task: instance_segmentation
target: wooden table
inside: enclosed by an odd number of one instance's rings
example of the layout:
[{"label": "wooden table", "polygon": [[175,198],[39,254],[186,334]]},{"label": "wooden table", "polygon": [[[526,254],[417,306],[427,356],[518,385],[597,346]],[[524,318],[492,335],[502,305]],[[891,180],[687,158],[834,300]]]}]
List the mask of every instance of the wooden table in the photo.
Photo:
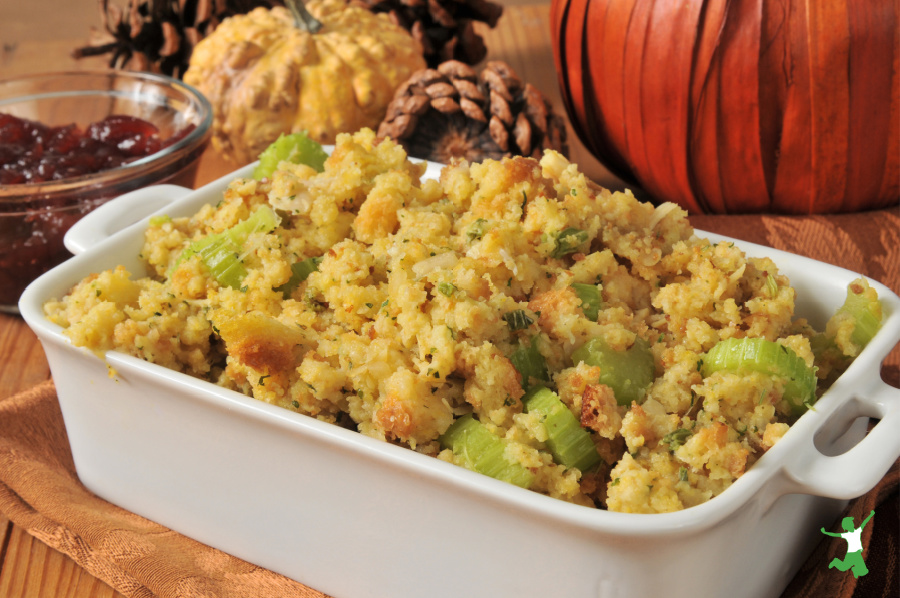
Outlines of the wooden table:
[{"label": "wooden table", "polygon": [[[90,25],[99,25],[95,0],[30,0],[10,8],[9,3],[0,10],[0,79],[25,73],[103,67],[104,59],[76,61],[69,56],[72,49],[85,43]],[[46,546],[0,514],[0,598],[39,597],[102,598],[123,596],[86,571],[66,556]],[[500,59],[510,64],[524,80],[530,82],[546,94],[560,114],[564,114],[557,86],[548,26],[549,0],[536,4],[509,4],[496,29],[483,32],[491,59]],[[20,318],[0,313],[0,400],[49,378],[49,369],[43,352],[36,338]],[[587,153],[570,130],[569,135],[572,158],[592,178],[611,188],[622,188],[623,184]],[[235,168],[210,151],[203,157],[197,182],[198,186],[228,173]]]}]

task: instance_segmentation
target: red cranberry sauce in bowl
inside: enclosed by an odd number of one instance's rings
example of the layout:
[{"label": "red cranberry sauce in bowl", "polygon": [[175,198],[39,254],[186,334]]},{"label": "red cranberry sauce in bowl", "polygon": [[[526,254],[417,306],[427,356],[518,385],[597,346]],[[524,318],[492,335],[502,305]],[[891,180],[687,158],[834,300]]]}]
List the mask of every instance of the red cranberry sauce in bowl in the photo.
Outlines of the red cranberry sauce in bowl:
[{"label": "red cranberry sauce in bowl", "polygon": [[0,82],[0,311],[16,312],[18,299],[28,282],[71,256],[62,243],[65,233],[80,218],[103,203],[132,190],[163,182],[193,187],[199,157],[208,145],[212,115],[208,101],[192,88],[172,78],[154,74],[119,71],[88,71],[29,76]]}]

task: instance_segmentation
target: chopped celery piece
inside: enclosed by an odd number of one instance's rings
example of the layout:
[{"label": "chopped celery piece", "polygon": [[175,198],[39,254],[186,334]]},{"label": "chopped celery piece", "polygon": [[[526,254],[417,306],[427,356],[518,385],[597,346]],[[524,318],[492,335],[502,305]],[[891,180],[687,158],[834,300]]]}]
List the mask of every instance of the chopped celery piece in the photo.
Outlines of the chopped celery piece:
[{"label": "chopped celery piece", "polygon": [[877,295],[862,278],[848,285],[847,296],[844,303],[838,310],[836,316],[854,319],[854,326],[850,340],[861,349],[869,343],[881,326],[882,314],[882,307]]},{"label": "chopped celery piece", "polygon": [[258,208],[247,219],[220,233],[209,235],[191,243],[179,256],[172,270],[194,255],[198,255],[213,277],[222,285],[237,289],[247,273],[241,260],[241,256],[244,250],[243,246],[252,233],[260,231],[269,232],[278,226],[279,219],[272,209],[264,205]]},{"label": "chopped celery piece", "polygon": [[518,463],[512,462],[503,454],[508,441],[494,434],[469,413],[456,420],[440,438],[442,447],[449,449],[457,456],[466,468],[502,481],[508,482],[523,488],[529,488],[534,480],[534,475],[529,469]]},{"label": "chopped celery piece", "polygon": [[281,292],[284,299],[290,298],[293,293],[300,284],[306,280],[311,273],[318,270],[318,266],[322,259],[321,257],[311,257],[292,264],[291,267],[292,275],[286,283],[272,290]]},{"label": "chopped celery piece", "polygon": [[599,383],[609,386],[613,391],[618,405],[629,406],[634,402],[641,403],[647,389],[655,378],[655,362],[648,342],[638,337],[632,346],[624,351],[614,350],[603,338],[594,338],[575,351],[572,357],[575,364],[583,362],[588,365],[600,367]]},{"label": "chopped celery piece", "polygon": [[261,205],[246,219],[219,234],[227,237],[237,245],[242,246],[246,241],[250,234],[261,231],[265,232],[269,232],[273,230],[278,226],[280,219],[271,208],[266,205]]},{"label": "chopped celery piece", "polygon": [[766,284],[768,295],[773,298],[777,297],[778,291],[778,284],[776,280],[772,274],[768,274],[766,280]]},{"label": "chopped celery piece", "polygon": [[582,471],[588,470],[601,462],[601,458],[597,451],[588,431],[581,427],[580,423],[554,392],[546,387],[536,386],[523,397],[523,405],[527,413],[540,413],[548,436],[546,443],[556,462],[568,468],[576,468]]},{"label": "chopped celery piece", "polygon": [[303,132],[287,135],[281,134],[278,139],[267,147],[259,156],[259,163],[253,173],[253,177],[258,180],[271,176],[277,168],[279,163],[283,161],[306,164],[321,173],[324,169],[324,163],[328,156],[320,144],[311,139]]},{"label": "chopped celery piece", "polygon": [[212,276],[222,285],[237,289],[248,273],[240,260],[240,247],[228,238],[216,235],[202,239],[191,246],[207,268]]},{"label": "chopped celery piece", "polygon": [[524,389],[528,389],[531,385],[531,380],[536,380],[545,382],[549,381],[549,376],[546,361],[542,354],[538,350],[536,336],[529,345],[521,341],[519,345],[509,358],[511,362],[522,378],[522,385]]},{"label": "chopped celery piece", "polygon": [[749,372],[757,372],[786,378],[783,398],[789,405],[794,416],[800,416],[816,399],[816,378],[815,369],[808,366],[805,361],[790,348],[763,338],[731,338],[719,342],[708,352],[703,360],[702,373],[705,378],[718,370],[736,373]]},{"label": "chopped celery piece", "polygon": [[574,283],[571,285],[581,302],[581,307],[584,314],[589,320],[596,322],[602,303],[600,288],[596,285],[581,283]]},{"label": "chopped celery piece", "polygon": [[576,252],[580,246],[588,240],[588,232],[571,226],[559,232],[556,238],[556,246],[551,255],[554,258],[560,258],[566,255],[571,254]]}]

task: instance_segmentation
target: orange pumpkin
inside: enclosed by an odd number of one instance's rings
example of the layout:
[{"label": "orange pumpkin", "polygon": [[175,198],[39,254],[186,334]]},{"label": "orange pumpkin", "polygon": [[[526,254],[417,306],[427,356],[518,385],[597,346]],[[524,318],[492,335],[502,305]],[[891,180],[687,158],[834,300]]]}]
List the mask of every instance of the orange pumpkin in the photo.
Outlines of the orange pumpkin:
[{"label": "orange pumpkin", "polygon": [[639,185],[657,199],[676,202],[692,213],[835,213],[888,207],[900,203],[900,2],[890,0],[552,0],[551,18],[554,52],[563,99],[574,128],[586,147],[617,176]]}]

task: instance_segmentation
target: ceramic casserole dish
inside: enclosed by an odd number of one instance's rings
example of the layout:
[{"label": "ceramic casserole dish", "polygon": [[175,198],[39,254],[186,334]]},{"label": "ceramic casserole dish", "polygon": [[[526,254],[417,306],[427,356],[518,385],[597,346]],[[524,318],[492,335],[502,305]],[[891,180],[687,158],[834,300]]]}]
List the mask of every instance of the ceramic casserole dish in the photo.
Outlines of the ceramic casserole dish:
[{"label": "ceramic casserole dish", "polygon": [[[20,301],[20,312],[41,340],[50,363],[78,474],[85,486],[108,501],[228,553],[280,573],[337,598],[453,596],[492,597],[562,596],[580,598],[729,596],[733,598],[777,597],[822,536],[818,528],[832,525],[848,500],[873,488],[900,454],[900,392],[880,380],[880,364],[900,338],[900,299],[884,285],[871,281],[885,307],[881,330],[830,390],[792,426],[791,430],[723,494],[699,506],[668,514],[639,515],[608,512],[566,503],[286,410],[120,353],[96,354],[75,346],[43,314],[43,302],[62,295],[86,275],[122,264],[137,277],[146,272],[138,256],[150,215],[189,216],[205,203],[216,203],[231,179],[251,173],[251,165],[195,191],[168,185],[133,192],[95,211],[67,235],[67,247],[77,255],[31,284]],[[853,272],[761,246],[736,241],[748,255],[771,257],[797,290],[796,313],[820,329],[842,302]],[[440,168],[432,164],[425,176],[435,176]],[[869,419],[881,420],[867,433]],[[714,241],[723,238],[698,231]]]}]

